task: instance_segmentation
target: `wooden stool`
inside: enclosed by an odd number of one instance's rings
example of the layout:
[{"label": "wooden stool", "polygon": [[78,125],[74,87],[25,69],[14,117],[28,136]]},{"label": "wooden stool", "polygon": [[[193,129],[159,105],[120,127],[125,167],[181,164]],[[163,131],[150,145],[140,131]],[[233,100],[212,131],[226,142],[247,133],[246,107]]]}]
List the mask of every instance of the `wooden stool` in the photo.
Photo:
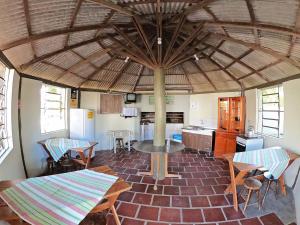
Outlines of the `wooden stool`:
[{"label": "wooden stool", "polygon": [[248,194],[243,211],[245,212],[245,211],[247,207],[253,191],[256,191],[257,193],[258,205],[259,209],[261,209],[260,198],[260,188],[262,187],[262,183],[258,180],[254,178],[250,177],[250,178],[245,179],[244,183],[244,187],[249,190]]},{"label": "wooden stool", "polygon": [[74,167],[74,163],[72,159],[70,159],[66,158],[68,159],[64,159],[61,161],[61,165],[63,172],[68,172],[72,171]]},{"label": "wooden stool", "polygon": [[125,149],[123,138],[116,138],[116,148],[119,149]]},{"label": "wooden stool", "polygon": [[52,157],[48,157],[47,160],[47,171],[48,169],[47,174],[49,174],[50,175],[54,173],[55,165],[55,163]]}]

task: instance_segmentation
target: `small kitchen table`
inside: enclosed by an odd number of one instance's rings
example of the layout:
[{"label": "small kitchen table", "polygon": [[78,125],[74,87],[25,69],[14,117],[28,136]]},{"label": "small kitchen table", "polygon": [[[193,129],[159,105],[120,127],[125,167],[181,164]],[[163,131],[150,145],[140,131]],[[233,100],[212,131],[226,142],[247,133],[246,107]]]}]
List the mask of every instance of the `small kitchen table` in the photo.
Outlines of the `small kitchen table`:
[{"label": "small kitchen table", "polygon": [[132,138],[133,135],[132,134],[133,132],[129,130],[111,130],[107,133],[110,135],[111,135],[113,143],[112,142],[113,148],[114,153],[116,153],[116,138],[127,138],[128,144],[128,151],[132,150],[131,149],[131,145],[130,145]]},{"label": "small kitchen table", "polygon": [[138,172],[138,175],[145,175],[152,176],[156,181],[154,186],[154,190],[157,190],[157,184],[158,180],[162,180],[167,177],[174,178],[181,178],[181,175],[175,174],[169,174],[168,171],[168,154],[178,152],[184,149],[185,147],[184,145],[178,142],[172,141],[171,140],[169,145],[166,140],[166,142],[165,146],[159,147],[153,145],[153,141],[151,140],[147,140],[145,141],[141,141],[134,144],[133,143],[133,148],[138,151],[151,154],[151,168],[149,172]]},{"label": "small kitchen table", "polygon": [[[254,161],[258,161],[258,155],[252,159],[247,156],[245,161],[247,161],[247,163],[241,162],[243,160],[239,160],[239,162],[234,161],[236,152],[231,154],[228,154],[224,155],[225,159],[229,162],[229,172],[230,170],[231,183],[230,183],[225,191],[225,194],[229,194],[229,193],[233,194],[233,200],[234,208],[237,212],[238,208],[237,190],[237,186],[242,185],[244,184],[245,176],[250,172],[257,169],[265,167],[265,165],[259,165]],[[282,172],[297,158],[299,157],[298,155],[294,153],[287,150],[283,150],[287,152],[288,159],[287,166],[284,167]],[[281,190],[281,192],[286,196],[286,192],[283,173],[281,173],[279,179]],[[264,151],[268,149],[262,149],[260,150],[254,150],[258,153],[263,150]],[[237,175],[235,175],[235,168],[239,171]],[[270,167],[270,161],[266,162]],[[237,154],[242,154],[245,152],[241,152]],[[253,161],[253,163],[249,164],[250,161]],[[266,152],[264,152],[264,155],[266,155]],[[272,158],[274,157],[270,157],[268,158]],[[259,177],[257,178],[261,178],[263,177]],[[270,148],[273,150],[275,149]],[[247,154],[246,151],[245,154]],[[279,165],[274,165],[277,166]]]}]

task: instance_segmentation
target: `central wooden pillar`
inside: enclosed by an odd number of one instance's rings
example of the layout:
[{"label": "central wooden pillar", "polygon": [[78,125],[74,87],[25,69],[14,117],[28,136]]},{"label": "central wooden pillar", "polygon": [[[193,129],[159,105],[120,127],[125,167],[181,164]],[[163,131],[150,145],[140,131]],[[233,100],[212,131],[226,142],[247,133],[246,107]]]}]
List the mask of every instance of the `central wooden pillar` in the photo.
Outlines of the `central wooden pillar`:
[{"label": "central wooden pillar", "polygon": [[[165,79],[164,70],[161,68],[156,68],[154,71],[154,87],[155,109],[155,119],[154,142],[154,146],[161,147],[165,146],[166,121],[166,113],[165,90]],[[154,178],[160,180],[165,178],[167,171],[166,172],[167,160],[167,154],[163,152],[156,152],[151,155],[152,161]]]},{"label": "central wooden pillar", "polygon": [[164,72],[162,68],[156,68],[154,71],[154,88],[155,108],[155,123],[154,142],[154,146],[165,146],[165,140],[166,120],[166,112],[165,91],[165,79]]}]

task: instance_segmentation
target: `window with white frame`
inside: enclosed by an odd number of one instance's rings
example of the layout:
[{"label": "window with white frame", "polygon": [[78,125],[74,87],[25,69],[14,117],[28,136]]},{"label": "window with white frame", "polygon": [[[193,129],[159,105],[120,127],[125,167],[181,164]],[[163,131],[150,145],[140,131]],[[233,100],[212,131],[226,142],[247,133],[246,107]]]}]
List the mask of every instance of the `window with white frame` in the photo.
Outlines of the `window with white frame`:
[{"label": "window with white frame", "polygon": [[277,137],[283,137],[284,113],[284,94],[282,85],[274,86],[258,90],[258,132],[264,135],[269,135]]},{"label": "window with white frame", "polygon": [[66,129],[66,89],[64,88],[54,86],[46,84],[43,84],[41,90],[41,132],[44,133],[52,132]]},{"label": "window with white frame", "polygon": [[2,162],[12,148],[13,148],[11,126],[11,107],[12,87],[12,82],[13,70],[12,70],[7,67],[1,62],[0,63],[0,163]]}]

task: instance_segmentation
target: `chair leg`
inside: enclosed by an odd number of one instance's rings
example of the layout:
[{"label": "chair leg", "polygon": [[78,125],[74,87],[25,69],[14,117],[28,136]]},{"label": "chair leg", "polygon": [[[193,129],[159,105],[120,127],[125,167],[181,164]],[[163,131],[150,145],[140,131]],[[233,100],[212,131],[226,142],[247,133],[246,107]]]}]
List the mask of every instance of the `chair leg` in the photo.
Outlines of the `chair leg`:
[{"label": "chair leg", "polygon": [[273,181],[269,180],[268,181],[267,187],[262,200],[262,207],[264,204],[264,202],[270,188],[270,186],[272,182]]},{"label": "chair leg", "polygon": [[258,190],[257,193],[257,198],[258,206],[259,210],[261,210],[261,206],[260,195],[260,190]]},{"label": "chair leg", "polygon": [[275,182],[276,183],[275,188],[275,198],[277,201],[278,195],[279,183],[277,179]]},{"label": "chair leg", "polygon": [[111,208],[112,213],[114,218],[117,225],[121,225],[120,221],[115,208],[114,206],[114,204]]},{"label": "chair leg", "polygon": [[243,211],[245,212],[245,211],[247,207],[252,194],[252,190],[249,190],[249,192],[245,203]]}]

